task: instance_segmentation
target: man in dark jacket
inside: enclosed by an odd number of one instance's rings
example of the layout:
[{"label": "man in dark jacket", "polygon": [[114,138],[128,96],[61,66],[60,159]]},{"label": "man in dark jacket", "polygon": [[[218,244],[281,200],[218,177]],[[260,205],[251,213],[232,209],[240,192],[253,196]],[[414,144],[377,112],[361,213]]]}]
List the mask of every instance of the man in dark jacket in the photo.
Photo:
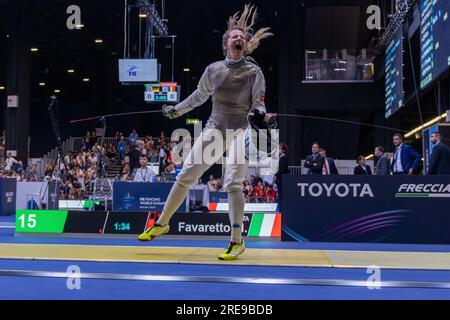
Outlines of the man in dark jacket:
[{"label": "man in dark jacket", "polygon": [[422,156],[411,146],[403,143],[403,135],[398,133],[393,136],[393,142],[396,147],[394,155],[394,160],[392,164],[392,171],[394,175],[414,175],[417,171],[421,162]]},{"label": "man in dark jacket", "polygon": [[333,158],[327,157],[327,151],[324,149],[320,149],[319,154],[323,157],[324,161],[324,163],[322,173],[324,175],[339,175],[335,162]]},{"label": "man in dark jacket", "polygon": [[288,153],[288,148],[286,144],[282,143],[279,146],[280,155],[279,156],[279,164],[278,171],[275,176],[276,176],[276,182],[278,190],[278,196],[277,200],[280,212],[283,212],[282,203],[282,192],[283,194],[282,178],[284,174],[289,174],[288,161],[287,155]]},{"label": "man in dark jacket", "polygon": [[445,144],[441,140],[443,135],[439,132],[434,132],[431,137],[431,142],[435,145],[433,148],[430,159],[429,167],[427,175],[450,175],[450,148]]},{"label": "man in dark jacket", "polygon": [[375,163],[374,174],[378,176],[384,176],[389,175],[391,174],[390,161],[388,157],[384,154],[384,148],[380,146],[379,146],[377,147],[376,147],[374,152],[375,158]]},{"label": "man in dark jacket", "polygon": [[366,165],[366,158],[362,155],[357,158],[358,167],[357,165],[354,169],[354,175],[372,175],[372,172],[370,166]]},{"label": "man in dark jacket", "polygon": [[140,157],[143,153],[144,147],[145,149],[145,144],[142,140],[138,140],[135,147],[133,148],[135,149],[130,152],[130,173],[133,177],[135,173],[134,171],[140,168]]},{"label": "man in dark jacket", "polygon": [[307,157],[305,162],[304,167],[308,169],[308,175],[322,175],[322,173],[324,162],[324,158],[319,154],[320,146],[318,142],[314,142],[312,146],[312,154]]}]

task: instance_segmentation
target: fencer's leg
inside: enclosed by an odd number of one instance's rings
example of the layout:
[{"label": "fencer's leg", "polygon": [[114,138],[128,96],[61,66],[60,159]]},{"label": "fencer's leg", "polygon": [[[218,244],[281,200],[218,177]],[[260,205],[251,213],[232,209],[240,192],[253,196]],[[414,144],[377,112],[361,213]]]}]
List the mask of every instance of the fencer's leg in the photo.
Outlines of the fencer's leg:
[{"label": "fencer's leg", "polygon": [[[156,224],[137,237],[141,241],[150,241],[157,237],[168,233],[170,228],[169,225],[170,220],[176,211],[180,206],[188,194],[190,186],[192,186],[205,171],[209,168],[209,164],[195,164],[185,163],[183,169],[177,177],[177,181],[172,188],[170,193],[167,199],[162,213]],[[195,147],[195,144],[194,147],[191,151],[198,150],[200,146]]]},{"label": "fencer's leg", "polygon": [[244,210],[245,201],[244,200],[244,195],[242,189],[242,183],[246,170],[246,165],[228,165],[226,168],[225,181],[228,194],[229,210],[229,215],[231,226],[231,240],[229,246],[223,253],[218,256],[218,260],[236,260],[239,256],[245,252],[245,243],[242,237]]},{"label": "fencer's leg", "polygon": [[245,200],[243,192],[243,187],[242,183],[245,179],[246,167],[245,165],[230,165],[226,167],[225,178],[225,187],[228,193],[229,211],[229,216],[231,227],[231,234],[230,241],[237,243],[242,243],[242,238],[243,222],[244,214]]},{"label": "fencer's leg", "polygon": [[239,244],[242,243],[242,236],[244,212],[245,200],[243,192],[243,183],[247,169],[244,153],[243,142],[244,137],[242,132],[236,135],[232,141],[228,149],[229,153],[229,156],[226,160],[226,166],[224,180],[224,185],[225,189],[228,193],[229,211],[229,215],[231,227],[231,241]]},{"label": "fencer's leg", "polygon": [[[220,159],[221,154],[217,154],[215,158],[206,160],[202,158],[203,151],[210,142],[210,138],[214,133],[214,129],[206,129],[196,141],[185,162],[183,168],[178,176],[175,184],[172,189],[166,202],[162,213],[157,222],[158,225],[164,226],[168,224],[171,218],[182,203],[188,194],[189,188],[195,184],[205,171],[209,169],[213,163]],[[202,160],[199,163],[198,159]]]},{"label": "fencer's leg", "polygon": [[238,243],[242,243],[242,232],[243,228],[244,208],[245,204],[244,195],[241,189],[237,191],[228,191],[229,211],[229,215],[231,227],[231,233],[230,242]]},{"label": "fencer's leg", "polygon": [[[164,206],[162,213],[160,217],[157,222],[158,225],[164,226],[168,224],[173,215],[183,202],[188,194],[190,185],[186,184],[182,184],[177,180],[172,188]],[[187,170],[185,179],[188,180],[188,177],[192,177],[194,169]]]}]

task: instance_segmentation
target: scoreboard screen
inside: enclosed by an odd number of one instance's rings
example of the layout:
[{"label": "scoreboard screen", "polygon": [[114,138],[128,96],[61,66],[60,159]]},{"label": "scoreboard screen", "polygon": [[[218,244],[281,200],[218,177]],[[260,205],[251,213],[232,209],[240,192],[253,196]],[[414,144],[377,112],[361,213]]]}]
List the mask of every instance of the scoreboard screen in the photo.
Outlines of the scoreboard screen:
[{"label": "scoreboard screen", "polygon": [[385,80],[385,105],[386,109],[385,116],[387,118],[404,106],[403,74],[403,40],[402,29],[400,26],[395,33],[386,50],[385,59],[385,71],[386,75]]},{"label": "scoreboard screen", "polygon": [[422,0],[420,4],[421,20],[421,31],[420,35],[421,45],[421,88],[425,88],[429,84],[438,78],[441,74],[447,70],[450,64],[450,19],[449,21],[450,4],[450,0]]},{"label": "scoreboard screen", "polygon": [[180,91],[180,87],[174,82],[164,82],[160,83],[156,83],[150,84],[145,85],[145,102],[170,102],[175,103],[179,102]]}]

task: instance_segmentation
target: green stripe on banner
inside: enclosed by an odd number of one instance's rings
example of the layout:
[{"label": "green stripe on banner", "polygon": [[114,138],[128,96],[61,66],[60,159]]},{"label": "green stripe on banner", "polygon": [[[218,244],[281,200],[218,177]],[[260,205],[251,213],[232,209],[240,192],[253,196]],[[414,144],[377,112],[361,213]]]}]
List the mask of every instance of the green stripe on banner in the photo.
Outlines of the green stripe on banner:
[{"label": "green stripe on banner", "polygon": [[260,235],[261,227],[263,222],[264,216],[264,214],[253,214],[248,235],[250,237],[259,237]]},{"label": "green stripe on banner", "polygon": [[427,193],[398,193],[397,192],[396,197],[429,197],[429,194]]},{"label": "green stripe on banner", "polygon": [[16,233],[61,233],[63,232],[68,213],[68,211],[44,211],[22,210],[17,210],[16,215]]}]

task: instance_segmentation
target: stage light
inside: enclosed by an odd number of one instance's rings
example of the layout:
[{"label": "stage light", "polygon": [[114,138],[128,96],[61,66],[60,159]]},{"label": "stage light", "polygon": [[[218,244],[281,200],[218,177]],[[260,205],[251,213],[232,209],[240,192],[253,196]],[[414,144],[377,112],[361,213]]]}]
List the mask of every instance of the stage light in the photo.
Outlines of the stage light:
[{"label": "stage light", "polygon": [[88,78],[83,78],[82,81],[85,82],[90,82],[90,79]]},{"label": "stage light", "polygon": [[190,72],[190,69],[189,68],[185,68],[184,67],[183,72]]},{"label": "stage light", "polygon": [[56,89],[55,88],[54,93],[59,93],[62,91],[58,89]]},{"label": "stage light", "polygon": [[40,86],[42,87],[46,85],[46,83],[42,82],[40,82],[39,85]]},{"label": "stage light", "polygon": [[408,138],[414,135],[418,132],[431,126],[435,124],[441,120],[446,118],[447,117],[447,113],[445,113],[435,118],[416,128],[409,132],[410,133],[405,134],[405,138]]},{"label": "stage light", "polygon": [[0,86],[0,90],[5,90],[6,89],[5,86]]},{"label": "stage light", "polygon": [[37,52],[40,50],[37,48],[31,48],[30,51],[33,52]]},{"label": "stage light", "polygon": [[103,40],[101,39],[95,39],[95,43],[100,44],[104,43],[103,42]]},{"label": "stage light", "polygon": [[80,25],[76,25],[75,28],[76,29],[80,30],[80,29],[84,28],[84,24],[78,24]]},{"label": "stage light", "polygon": [[139,16],[141,18],[147,18],[147,14],[143,13],[140,13]]},{"label": "stage light", "polygon": [[70,73],[75,73],[75,70],[73,69],[68,69],[67,72]]}]

